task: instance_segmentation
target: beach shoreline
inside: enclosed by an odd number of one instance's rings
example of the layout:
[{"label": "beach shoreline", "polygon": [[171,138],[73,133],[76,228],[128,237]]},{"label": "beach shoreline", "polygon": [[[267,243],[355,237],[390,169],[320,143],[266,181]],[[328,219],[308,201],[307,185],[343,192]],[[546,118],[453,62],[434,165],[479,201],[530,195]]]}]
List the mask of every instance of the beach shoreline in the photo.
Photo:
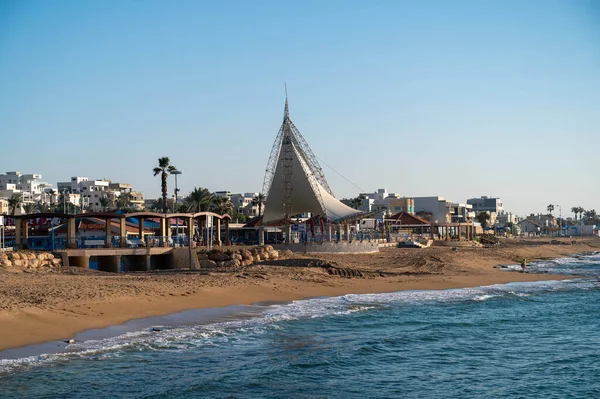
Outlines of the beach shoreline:
[{"label": "beach shoreline", "polygon": [[122,274],[118,275],[88,271],[75,271],[47,274],[1,273],[0,295],[3,305],[0,316],[0,350],[22,347],[57,340],[62,340],[87,330],[104,328],[125,323],[132,320],[165,315],[193,309],[221,308],[236,305],[249,305],[270,301],[285,302],[316,297],[389,292],[408,290],[438,290],[473,287],[514,282],[570,279],[575,276],[519,273],[499,270],[496,266],[516,262],[519,257],[529,260],[558,258],[600,249],[600,241],[596,239],[578,240],[576,244],[562,245],[550,245],[547,240],[521,240],[491,248],[458,248],[404,249],[390,248],[374,254],[354,255],[320,255],[299,258],[306,261],[317,259],[349,269],[382,272],[383,277],[351,278],[330,275],[324,268],[307,266],[301,262],[299,266],[254,266],[239,272],[205,274],[185,272],[169,272]]}]

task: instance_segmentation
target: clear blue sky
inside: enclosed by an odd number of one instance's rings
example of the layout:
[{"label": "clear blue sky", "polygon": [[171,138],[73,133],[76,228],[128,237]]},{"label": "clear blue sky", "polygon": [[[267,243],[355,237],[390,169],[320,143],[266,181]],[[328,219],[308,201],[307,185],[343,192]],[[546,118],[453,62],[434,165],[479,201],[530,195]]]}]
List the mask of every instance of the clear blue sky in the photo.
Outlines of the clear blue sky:
[{"label": "clear blue sky", "polygon": [[[184,194],[194,186],[237,192],[260,191],[268,156],[282,119],[284,96],[283,83],[287,81],[292,119],[319,158],[368,192],[384,187],[406,196],[440,195],[457,202],[479,195],[500,196],[507,209],[517,213],[542,212],[548,203],[561,204],[564,214],[573,206],[600,209],[600,3],[595,1],[299,1],[0,1],[0,171],[16,170],[42,174],[52,184],[76,175],[130,182],[148,197],[159,196],[159,180],[151,172],[159,157],[168,156],[183,172],[178,183]],[[336,197],[356,196],[359,190],[322,164]]]}]

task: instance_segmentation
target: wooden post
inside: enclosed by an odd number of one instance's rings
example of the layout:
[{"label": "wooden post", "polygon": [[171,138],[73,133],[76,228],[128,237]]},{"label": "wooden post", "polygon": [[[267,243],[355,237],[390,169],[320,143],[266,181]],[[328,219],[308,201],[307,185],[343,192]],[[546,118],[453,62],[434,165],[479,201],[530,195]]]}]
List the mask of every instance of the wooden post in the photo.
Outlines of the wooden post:
[{"label": "wooden post", "polygon": [[143,243],[144,241],[144,223],[145,221],[143,217],[139,217],[138,220],[139,220],[138,231],[138,235],[140,239]]},{"label": "wooden post", "polygon": [[221,246],[222,245],[221,238],[221,229],[220,231],[221,225],[221,220],[220,218],[216,218],[216,244],[217,246]]},{"label": "wooden post", "polygon": [[67,248],[77,248],[76,235],[76,223],[75,217],[71,216],[70,215],[67,219]]},{"label": "wooden post", "polygon": [[118,220],[120,220],[120,247],[122,248],[126,248],[127,246],[127,242],[126,237],[127,239],[126,222],[126,217],[122,217]]},{"label": "wooden post", "polygon": [[230,246],[231,244],[229,229],[229,219],[226,219],[225,222],[225,245]]},{"label": "wooden post", "polygon": [[22,219],[18,218],[19,219],[15,218],[15,239],[16,247],[19,251],[23,249],[22,236]]},{"label": "wooden post", "polygon": [[112,219],[108,218],[109,219],[105,219],[105,247],[107,248],[111,248],[112,246]]}]

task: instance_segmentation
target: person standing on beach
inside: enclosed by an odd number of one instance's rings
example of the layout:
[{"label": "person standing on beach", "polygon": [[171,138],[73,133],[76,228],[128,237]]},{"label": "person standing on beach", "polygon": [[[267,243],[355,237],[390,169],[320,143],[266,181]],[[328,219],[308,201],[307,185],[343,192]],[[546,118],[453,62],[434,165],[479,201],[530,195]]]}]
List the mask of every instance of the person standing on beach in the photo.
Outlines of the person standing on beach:
[{"label": "person standing on beach", "polygon": [[522,270],[524,272],[525,272],[527,263],[526,260],[526,258],[523,258],[521,262]]}]

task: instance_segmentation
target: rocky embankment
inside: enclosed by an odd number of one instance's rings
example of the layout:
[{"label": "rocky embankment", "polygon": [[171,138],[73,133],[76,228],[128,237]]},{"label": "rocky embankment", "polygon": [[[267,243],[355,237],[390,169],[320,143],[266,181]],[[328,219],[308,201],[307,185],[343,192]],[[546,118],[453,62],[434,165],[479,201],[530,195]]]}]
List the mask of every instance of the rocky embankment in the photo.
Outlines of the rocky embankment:
[{"label": "rocky embankment", "polygon": [[27,251],[14,251],[12,252],[0,253],[0,270],[13,271],[31,270],[48,272],[59,270],[62,264],[62,260],[50,253],[45,252]]},{"label": "rocky embankment", "polygon": [[288,258],[292,256],[292,252],[288,250],[276,250],[269,245],[245,249],[229,249],[223,250],[215,249],[208,251],[202,250],[197,253],[198,258],[201,268],[232,268],[236,269],[250,266],[264,261],[282,259]]}]

